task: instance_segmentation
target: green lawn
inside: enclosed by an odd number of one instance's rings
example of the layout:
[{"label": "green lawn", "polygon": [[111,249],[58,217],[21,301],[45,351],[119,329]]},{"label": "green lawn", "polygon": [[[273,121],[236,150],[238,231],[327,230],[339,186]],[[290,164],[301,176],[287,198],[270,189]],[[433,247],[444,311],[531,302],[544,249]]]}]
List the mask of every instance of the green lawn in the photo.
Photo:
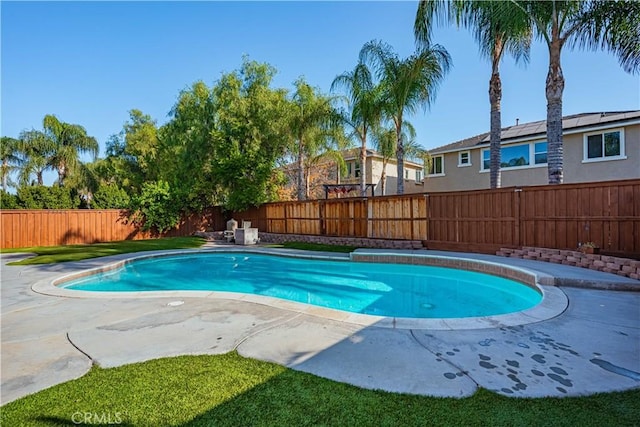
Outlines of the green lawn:
[{"label": "green lawn", "polygon": [[181,249],[196,248],[202,245],[207,241],[198,237],[176,237],[174,238],[166,238],[143,240],[130,240],[114,242],[83,245],[54,246],[50,247],[36,247],[12,249],[2,249],[0,253],[34,253],[38,255],[18,262],[10,263],[7,265],[21,265],[44,264],[73,261],[77,261],[86,259],[133,252],[175,249]]},{"label": "green lawn", "polygon": [[65,383],[12,402],[2,407],[0,420],[3,426],[39,426],[72,425],[88,413],[91,418],[87,424],[114,423],[130,426],[313,426],[317,425],[350,426],[579,426],[637,426],[640,419],[640,390],[573,398],[541,398],[537,399],[509,398],[482,389],[469,398],[434,398],[366,390],[288,369],[275,364],[242,358],[236,352],[217,356],[186,356],[153,360],[148,362],[109,369],[94,368],[82,378]]}]

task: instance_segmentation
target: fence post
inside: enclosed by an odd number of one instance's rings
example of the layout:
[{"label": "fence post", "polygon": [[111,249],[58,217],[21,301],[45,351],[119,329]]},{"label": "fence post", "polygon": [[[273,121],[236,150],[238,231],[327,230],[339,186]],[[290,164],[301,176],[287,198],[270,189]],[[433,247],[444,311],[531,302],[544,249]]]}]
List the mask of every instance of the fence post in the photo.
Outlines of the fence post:
[{"label": "fence post", "polygon": [[514,242],[515,246],[520,247],[522,246],[520,239],[521,239],[520,233],[521,229],[521,205],[520,207],[521,200],[520,195],[523,190],[520,188],[515,188],[514,193],[514,218],[515,216],[514,225]]},{"label": "fence post", "polygon": [[425,199],[426,217],[425,240],[427,243],[425,246],[428,248],[428,242],[430,239],[430,232],[431,220],[430,222],[431,215],[430,202],[430,198],[429,194],[425,194]]},{"label": "fence post", "polygon": [[325,219],[326,209],[326,205],[324,200],[320,200],[319,203],[319,215],[320,235],[326,235],[326,223]]}]

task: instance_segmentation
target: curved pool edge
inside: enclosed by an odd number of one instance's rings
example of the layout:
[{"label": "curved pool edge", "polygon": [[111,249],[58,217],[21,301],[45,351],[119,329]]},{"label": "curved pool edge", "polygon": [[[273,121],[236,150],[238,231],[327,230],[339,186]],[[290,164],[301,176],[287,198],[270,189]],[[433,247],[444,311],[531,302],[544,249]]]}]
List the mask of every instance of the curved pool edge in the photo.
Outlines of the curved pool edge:
[{"label": "curved pool edge", "polygon": [[[130,256],[122,259],[105,261],[102,265],[35,282],[31,287],[33,291],[40,294],[59,297],[111,299],[118,298],[212,298],[233,300],[262,305],[342,322],[365,326],[374,326],[386,328],[438,330],[461,330],[509,327],[539,322],[553,318],[563,313],[568,305],[568,297],[557,287],[540,284],[540,279],[547,281],[540,274],[526,269],[497,263],[436,255],[396,253],[390,251],[371,253],[359,250],[350,254],[340,254],[255,247],[251,248],[217,247],[200,249],[161,251]],[[464,268],[464,264],[476,268],[481,265],[491,269],[499,268],[502,273],[497,275],[513,279],[513,275],[509,276],[508,271],[514,272],[515,277],[527,277],[526,281],[515,279],[542,292],[542,301],[532,308],[513,313],[492,316],[457,318],[412,318],[390,317],[354,313],[261,295],[215,291],[154,291],[132,292],[103,292],[72,290],[59,287],[61,283],[93,274],[114,269],[131,262],[142,259],[194,253],[199,252],[238,252],[264,254],[311,259],[336,260],[348,262],[361,260],[354,258],[354,254],[391,257],[396,259],[375,262],[404,262],[415,263],[407,257],[415,257],[420,265],[447,266],[438,263],[444,262],[457,264],[456,268]],[[484,270],[475,270],[486,273],[495,274]]]}]

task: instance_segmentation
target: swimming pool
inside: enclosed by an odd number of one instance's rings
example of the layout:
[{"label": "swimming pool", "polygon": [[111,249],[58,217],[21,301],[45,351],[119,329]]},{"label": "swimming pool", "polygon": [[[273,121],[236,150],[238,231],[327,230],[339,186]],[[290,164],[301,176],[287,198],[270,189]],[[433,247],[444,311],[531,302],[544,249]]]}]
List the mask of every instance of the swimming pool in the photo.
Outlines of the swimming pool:
[{"label": "swimming pool", "polygon": [[246,252],[182,254],[139,259],[124,264],[117,268],[65,282],[61,286],[66,289],[100,292],[132,292],[181,290],[194,291],[217,291],[261,295],[354,313],[401,318],[460,318],[490,316],[522,311],[537,305],[542,299],[542,294],[536,289],[513,280],[476,272],[441,267],[296,258]]}]

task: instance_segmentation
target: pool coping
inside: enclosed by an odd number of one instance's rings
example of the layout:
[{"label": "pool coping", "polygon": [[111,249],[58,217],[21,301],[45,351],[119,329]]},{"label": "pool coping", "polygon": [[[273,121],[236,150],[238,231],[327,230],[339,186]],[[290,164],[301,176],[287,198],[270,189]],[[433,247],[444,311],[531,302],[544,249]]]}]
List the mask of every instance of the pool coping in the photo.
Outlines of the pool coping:
[{"label": "pool coping", "polygon": [[[52,278],[38,281],[31,286],[33,291],[40,294],[59,297],[105,299],[124,298],[212,298],[233,300],[269,306],[280,309],[363,326],[373,326],[398,329],[456,330],[495,328],[515,326],[539,322],[556,317],[564,312],[568,306],[568,299],[564,292],[555,286],[553,277],[530,269],[502,264],[490,261],[421,253],[413,253],[359,249],[349,254],[338,254],[334,253],[258,247],[247,247],[220,246],[206,248],[147,252],[142,254],[125,254],[115,259],[106,260],[101,266],[83,269]],[[59,286],[61,283],[89,275],[114,269],[136,260],[185,254],[202,253],[208,252],[233,252],[275,255],[298,258],[343,261],[404,263],[466,269],[508,278],[519,281],[534,288],[542,293],[542,301],[532,308],[514,313],[490,316],[459,318],[440,318],[436,319],[391,317],[353,313],[265,296],[241,293],[214,291],[153,291],[131,292],[101,292],[66,289]]]}]

